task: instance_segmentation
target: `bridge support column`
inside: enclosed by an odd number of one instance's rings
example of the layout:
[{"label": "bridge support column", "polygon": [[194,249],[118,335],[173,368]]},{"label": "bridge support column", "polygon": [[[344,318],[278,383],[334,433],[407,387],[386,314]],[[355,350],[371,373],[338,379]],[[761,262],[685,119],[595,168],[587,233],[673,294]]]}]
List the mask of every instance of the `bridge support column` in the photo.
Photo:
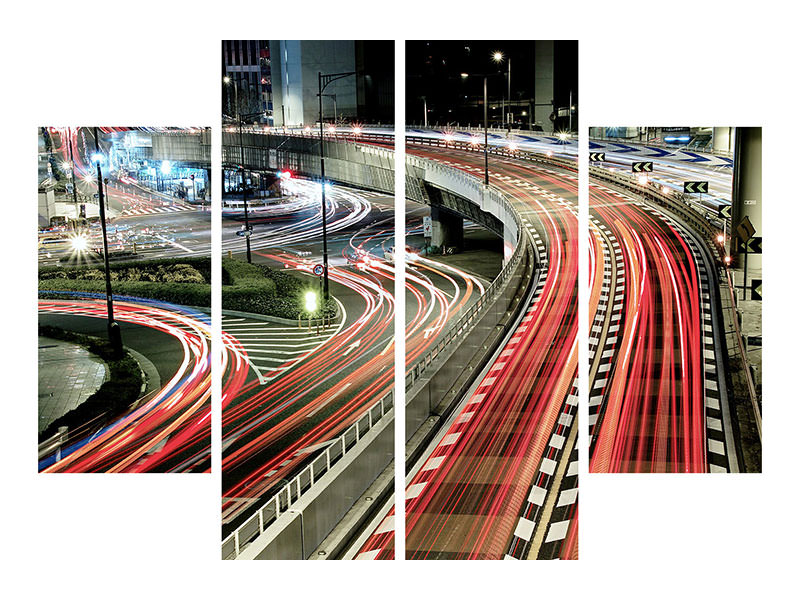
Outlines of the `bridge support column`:
[{"label": "bridge support column", "polygon": [[504,266],[511,257],[517,244],[522,242],[517,240],[517,233],[507,226],[503,226],[503,264]]},{"label": "bridge support column", "polygon": [[[762,131],[760,127],[737,127],[735,131],[734,152],[734,164],[732,198],[732,222],[731,251],[732,261],[738,270],[743,270],[746,258],[747,264],[746,282],[744,273],[737,273],[737,281],[749,289],[752,279],[761,279],[761,271],[762,267],[761,254],[749,253],[746,257],[738,252],[738,240],[736,236],[736,228],[747,216],[755,229],[754,237],[763,237],[762,226]],[[750,295],[749,291],[742,298],[748,299]]]},{"label": "bridge support column", "polygon": [[432,236],[431,245],[443,248],[448,248],[455,247],[459,252],[463,247],[464,234],[463,231],[463,217],[442,207],[431,206],[432,228]]},{"label": "bridge support column", "polygon": [[712,146],[714,151],[732,152],[733,148],[733,128],[729,127],[713,127],[712,132]]},{"label": "bridge support column", "polygon": [[554,98],[554,85],[555,41],[535,41],[534,46],[534,61],[535,65],[534,90],[535,103],[533,108],[534,114],[534,123],[542,126],[545,131],[554,131],[555,108],[552,103]]}]

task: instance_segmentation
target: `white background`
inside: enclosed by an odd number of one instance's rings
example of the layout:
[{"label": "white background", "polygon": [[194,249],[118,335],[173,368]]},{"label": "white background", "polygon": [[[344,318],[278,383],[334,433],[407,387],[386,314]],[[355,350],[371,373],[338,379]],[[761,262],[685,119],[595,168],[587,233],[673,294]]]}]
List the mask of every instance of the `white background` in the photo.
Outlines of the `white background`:
[{"label": "white background", "polygon": [[[366,597],[371,598],[599,596],[630,597],[770,597],[796,594],[797,524],[797,274],[798,57],[797,18],[791,3],[690,1],[502,2],[369,2],[151,2],[27,2],[5,7],[2,19],[2,210],[3,320],[0,456],[2,460],[2,594],[7,598],[83,598]],[[332,39],[394,38],[580,39],[580,118],[583,133],[591,125],[760,125],[764,127],[764,474],[733,476],[586,476],[580,480],[580,561],[511,563],[220,562],[219,557],[219,475],[37,475],[36,470],[36,268],[35,243],[36,127],[43,125],[219,125],[221,39]]]}]

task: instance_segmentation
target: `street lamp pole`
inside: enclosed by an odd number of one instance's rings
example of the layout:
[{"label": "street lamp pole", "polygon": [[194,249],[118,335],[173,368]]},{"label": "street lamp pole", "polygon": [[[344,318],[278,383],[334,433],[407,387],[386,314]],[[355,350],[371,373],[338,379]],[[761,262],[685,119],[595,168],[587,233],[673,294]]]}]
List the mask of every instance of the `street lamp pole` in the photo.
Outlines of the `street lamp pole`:
[{"label": "street lamp pole", "polygon": [[334,126],[336,126],[337,122],[337,112],[336,95],[337,94],[334,93],[330,94],[323,94],[324,97],[328,97],[332,99],[333,103],[333,108],[334,108],[333,112],[334,116],[333,121]]},{"label": "street lamp pole", "polygon": [[252,263],[251,254],[250,233],[249,216],[247,202],[247,187],[245,179],[245,175],[243,149],[243,119],[237,110],[237,115],[239,123],[240,161],[240,168],[242,187],[242,193],[244,210],[245,224],[246,257],[248,263]]},{"label": "street lamp pole", "polygon": [[509,56],[508,61],[508,114],[509,116],[508,121],[511,122],[511,62]]},{"label": "street lamp pole", "polygon": [[119,356],[122,352],[122,345],[121,332],[118,323],[114,320],[113,303],[109,265],[105,204],[104,200],[103,181],[100,162],[100,156],[97,127],[94,127],[95,149],[95,159],[97,172],[98,194],[98,198],[103,244],[103,251],[105,271],[105,280],[108,320],[108,332],[109,340],[115,353]]},{"label": "street lamp pole", "polygon": [[328,258],[327,239],[326,199],[325,192],[324,146],[322,100],[322,73],[318,71],[319,110],[320,146],[321,199],[321,203],[323,242],[323,296],[326,302],[329,298]]},{"label": "street lamp pole", "polygon": [[484,182],[487,187],[489,184],[488,161],[488,77],[484,75],[484,151],[485,173]]},{"label": "street lamp pole", "polygon": [[325,302],[329,299],[328,257],[327,236],[326,193],[325,186],[323,113],[322,100],[324,89],[332,82],[347,76],[353,75],[357,72],[348,72],[329,74],[318,73],[319,122],[320,146],[321,201],[323,244],[323,292]]},{"label": "street lamp pole", "polygon": [[69,175],[72,188],[73,201],[75,210],[75,219],[73,222],[73,230],[77,232],[78,226],[79,211],[78,207],[77,186],[77,182],[75,178],[75,174],[73,152],[72,146],[73,142],[72,130],[69,126],[67,129],[68,135],[67,135],[69,147],[70,165],[70,173]]},{"label": "street lamp pole", "polygon": [[573,109],[572,98],[572,90],[570,90],[569,97],[569,130],[571,134],[572,132],[572,113]]},{"label": "street lamp pole", "polygon": [[74,167],[73,148],[72,150],[73,140],[72,132],[71,128],[68,128],[69,149],[70,161],[70,166],[71,170],[70,177],[72,185],[73,193],[73,200],[76,207],[78,203],[77,192],[77,188],[76,184]]}]

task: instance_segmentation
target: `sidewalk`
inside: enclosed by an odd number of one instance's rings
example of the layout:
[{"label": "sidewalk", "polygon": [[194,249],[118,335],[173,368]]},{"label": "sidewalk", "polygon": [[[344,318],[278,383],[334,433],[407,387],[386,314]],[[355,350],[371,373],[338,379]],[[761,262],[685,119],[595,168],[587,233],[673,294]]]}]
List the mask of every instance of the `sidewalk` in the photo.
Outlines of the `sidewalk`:
[{"label": "sidewalk", "polygon": [[107,378],[107,368],[105,362],[78,345],[39,336],[38,357],[39,400],[38,405],[38,432],[40,433],[56,419],[76,407],[94,393]]}]

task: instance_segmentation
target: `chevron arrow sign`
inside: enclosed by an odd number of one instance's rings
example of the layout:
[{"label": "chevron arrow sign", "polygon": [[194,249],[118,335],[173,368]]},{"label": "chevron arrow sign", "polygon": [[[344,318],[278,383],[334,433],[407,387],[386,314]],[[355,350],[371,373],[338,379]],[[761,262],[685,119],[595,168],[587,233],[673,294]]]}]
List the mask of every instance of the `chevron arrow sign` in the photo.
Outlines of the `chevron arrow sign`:
[{"label": "chevron arrow sign", "polygon": [[740,238],[738,241],[737,249],[740,254],[748,253],[751,254],[762,254],[762,237],[752,237],[746,241],[744,241]]},{"label": "chevron arrow sign", "polygon": [[762,280],[758,279],[753,279],[751,282],[751,299],[754,300],[759,300],[759,301],[763,300],[762,289]]},{"label": "chevron arrow sign", "polygon": [[632,162],[632,170],[634,173],[651,172],[653,171],[653,162]]},{"label": "chevron arrow sign", "polygon": [[590,162],[604,162],[605,160],[605,153],[603,152],[590,152],[589,156]]},{"label": "chevron arrow sign", "polygon": [[731,217],[731,213],[732,207],[729,205],[725,206],[723,206],[719,208],[719,218],[726,218],[730,219]]},{"label": "chevron arrow sign", "polygon": [[684,193],[690,194],[691,193],[708,193],[708,181],[688,181],[684,183]]}]

